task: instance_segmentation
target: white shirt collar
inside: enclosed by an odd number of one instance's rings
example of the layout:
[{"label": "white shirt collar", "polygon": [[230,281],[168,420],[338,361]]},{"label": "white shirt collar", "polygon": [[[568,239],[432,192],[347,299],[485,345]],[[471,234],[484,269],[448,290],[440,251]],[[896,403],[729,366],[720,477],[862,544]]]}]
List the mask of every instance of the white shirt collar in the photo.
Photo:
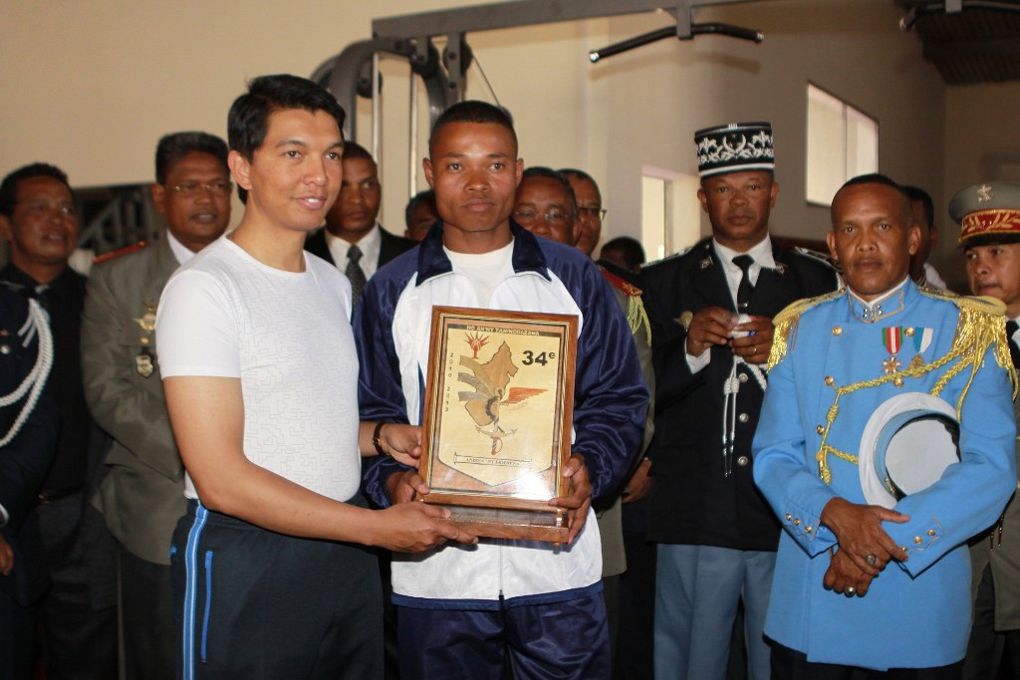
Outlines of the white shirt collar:
[{"label": "white shirt collar", "polygon": [[765,238],[745,253],[741,253],[723,245],[713,238],[712,242],[718,256],[724,267],[739,274],[740,268],[732,262],[733,258],[742,254],[746,254],[752,257],[755,265],[772,269],[776,268],[770,236],[766,234]]},{"label": "white shirt collar", "polygon": [[176,259],[180,265],[186,264],[195,254],[195,253],[182,244],[179,240],[174,237],[171,231],[168,228],[165,233],[171,250]]},{"label": "white shirt collar", "polygon": [[[363,254],[359,264],[367,279],[371,277],[377,269],[381,248],[381,226],[377,221],[375,226],[359,240],[356,244]],[[323,231],[330,254],[337,266],[342,272],[346,269],[348,252],[352,244],[347,241],[332,234],[327,228]]]}]

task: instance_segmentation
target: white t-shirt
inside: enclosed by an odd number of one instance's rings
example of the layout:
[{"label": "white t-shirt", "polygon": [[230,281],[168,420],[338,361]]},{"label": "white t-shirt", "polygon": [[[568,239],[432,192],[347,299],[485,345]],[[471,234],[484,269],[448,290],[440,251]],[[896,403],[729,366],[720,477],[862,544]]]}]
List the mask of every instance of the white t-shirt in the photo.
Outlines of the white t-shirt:
[{"label": "white t-shirt", "polygon": [[471,283],[475,291],[480,307],[486,307],[497,285],[505,278],[513,274],[512,260],[513,248],[514,243],[512,238],[509,244],[494,251],[478,254],[471,254],[455,252],[450,250],[444,246],[444,251],[455,270],[465,275]]},{"label": "white t-shirt", "polygon": [[[305,272],[296,273],[276,269],[261,263],[225,236],[204,249],[172,276],[163,291],[158,309],[156,335],[162,377],[201,376],[240,378],[244,405],[243,453],[254,463],[304,487],[336,500],[347,500],[357,492],[360,483],[359,420],[357,397],[358,361],[350,325],[351,293],[350,283],[333,265],[305,252]],[[198,498],[189,476],[185,485],[185,497]]]}]

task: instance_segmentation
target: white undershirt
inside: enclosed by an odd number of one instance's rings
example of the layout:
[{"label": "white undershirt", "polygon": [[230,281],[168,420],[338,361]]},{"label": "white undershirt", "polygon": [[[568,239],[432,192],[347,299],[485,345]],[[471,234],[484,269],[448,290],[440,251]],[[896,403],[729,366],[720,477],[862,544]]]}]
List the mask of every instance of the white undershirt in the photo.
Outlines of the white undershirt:
[{"label": "white undershirt", "polygon": [[477,254],[469,254],[454,252],[444,246],[444,251],[450,260],[455,272],[461,273],[468,278],[477,295],[479,306],[486,307],[496,286],[505,278],[513,273],[512,262],[513,238],[510,243],[499,249],[485,253]]},{"label": "white undershirt", "polygon": [[[179,376],[239,378],[244,410],[243,453],[250,461],[293,482],[332,499],[343,501],[352,497],[360,486],[359,419],[357,399],[358,361],[350,324],[351,288],[344,275],[322,260],[305,253],[305,272],[282,271],[262,263],[225,236],[202,250],[170,278],[159,301],[156,330],[159,366],[164,379]],[[189,499],[198,497],[190,477],[186,475],[185,494]]]},{"label": "white undershirt", "polygon": [[[381,225],[377,222],[373,228],[354,244],[362,251],[362,257],[358,263],[365,275],[366,281],[377,271],[381,249]],[[327,227],[324,231],[325,240],[330,253],[339,271],[345,271],[348,263],[348,254],[351,243],[329,232]]]},{"label": "white undershirt", "polygon": [[[737,291],[743,274],[741,269],[731,260],[739,255],[746,254],[752,257],[754,261],[748,269],[748,277],[752,286],[756,285],[758,277],[763,266],[774,269],[776,267],[770,237],[766,234],[764,239],[744,253],[739,252],[722,245],[717,240],[713,239],[712,244],[715,249],[716,254],[722,264],[728,287],[734,302],[734,308],[737,307]],[[691,373],[697,373],[711,362],[711,347],[707,347],[700,355],[695,357],[685,352],[686,359]]]}]

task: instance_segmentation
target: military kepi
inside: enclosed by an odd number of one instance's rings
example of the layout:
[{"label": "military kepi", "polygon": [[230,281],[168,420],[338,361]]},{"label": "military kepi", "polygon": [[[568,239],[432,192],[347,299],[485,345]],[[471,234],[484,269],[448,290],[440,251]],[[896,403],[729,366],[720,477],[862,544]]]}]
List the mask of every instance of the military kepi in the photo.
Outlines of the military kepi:
[{"label": "military kepi", "polygon": [[774,170],[773,134],[771,124],[767,122],[750,122],[748,123],[732,123],[698,130],[694,136],[697,150],[699,174],[702,178],[717,174],[758,170]]},{"label": "military kepi", "polygon": [[968,187],[958,192],[952,199],[949,206],[949,212],[952,219],[961,225],[960,246],[965,248],[969,246],[1020,242],[1020,186],[1003,182],[988,182]]}]

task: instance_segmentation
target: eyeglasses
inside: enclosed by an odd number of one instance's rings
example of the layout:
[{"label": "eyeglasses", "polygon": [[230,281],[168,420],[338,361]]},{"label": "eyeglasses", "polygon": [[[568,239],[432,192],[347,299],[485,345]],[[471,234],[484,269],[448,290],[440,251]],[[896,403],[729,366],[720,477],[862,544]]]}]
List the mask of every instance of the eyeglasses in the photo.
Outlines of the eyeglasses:
[{"label": "eyeglasses", "polygon": [[523,225],[532,223],[536,221],[541,217],[547,222],[552,223],[560,223],[564,222],[571,217],[570,213],[555,208],[547,211],[542,215],[533,210],[529,209],[521,209],[513,211],[513,216],[517,222]]},{"label": "eyeglasses", "polygon": [[593,218],[597,217],[604,220],[608,211],[605,209],[593,207],[584,207],[578,206],[578,213]]},{"label": "eyeglasses", "polygon": [[56,201],[40,199],[19,203],[27,213],[38,215],[55,210],[66,216],[73,216],[77,214],[77,210],[75,204],[71,202]]},{"label": "eyeglasses", "polygon": [[182,196],[187,197],[196,197],[201,192],[207,192],[220,197],[229,195],[233,186],[232,182],[226,181],[203,182],[191,181],[186,181],[171,187],[173,191]]}]

